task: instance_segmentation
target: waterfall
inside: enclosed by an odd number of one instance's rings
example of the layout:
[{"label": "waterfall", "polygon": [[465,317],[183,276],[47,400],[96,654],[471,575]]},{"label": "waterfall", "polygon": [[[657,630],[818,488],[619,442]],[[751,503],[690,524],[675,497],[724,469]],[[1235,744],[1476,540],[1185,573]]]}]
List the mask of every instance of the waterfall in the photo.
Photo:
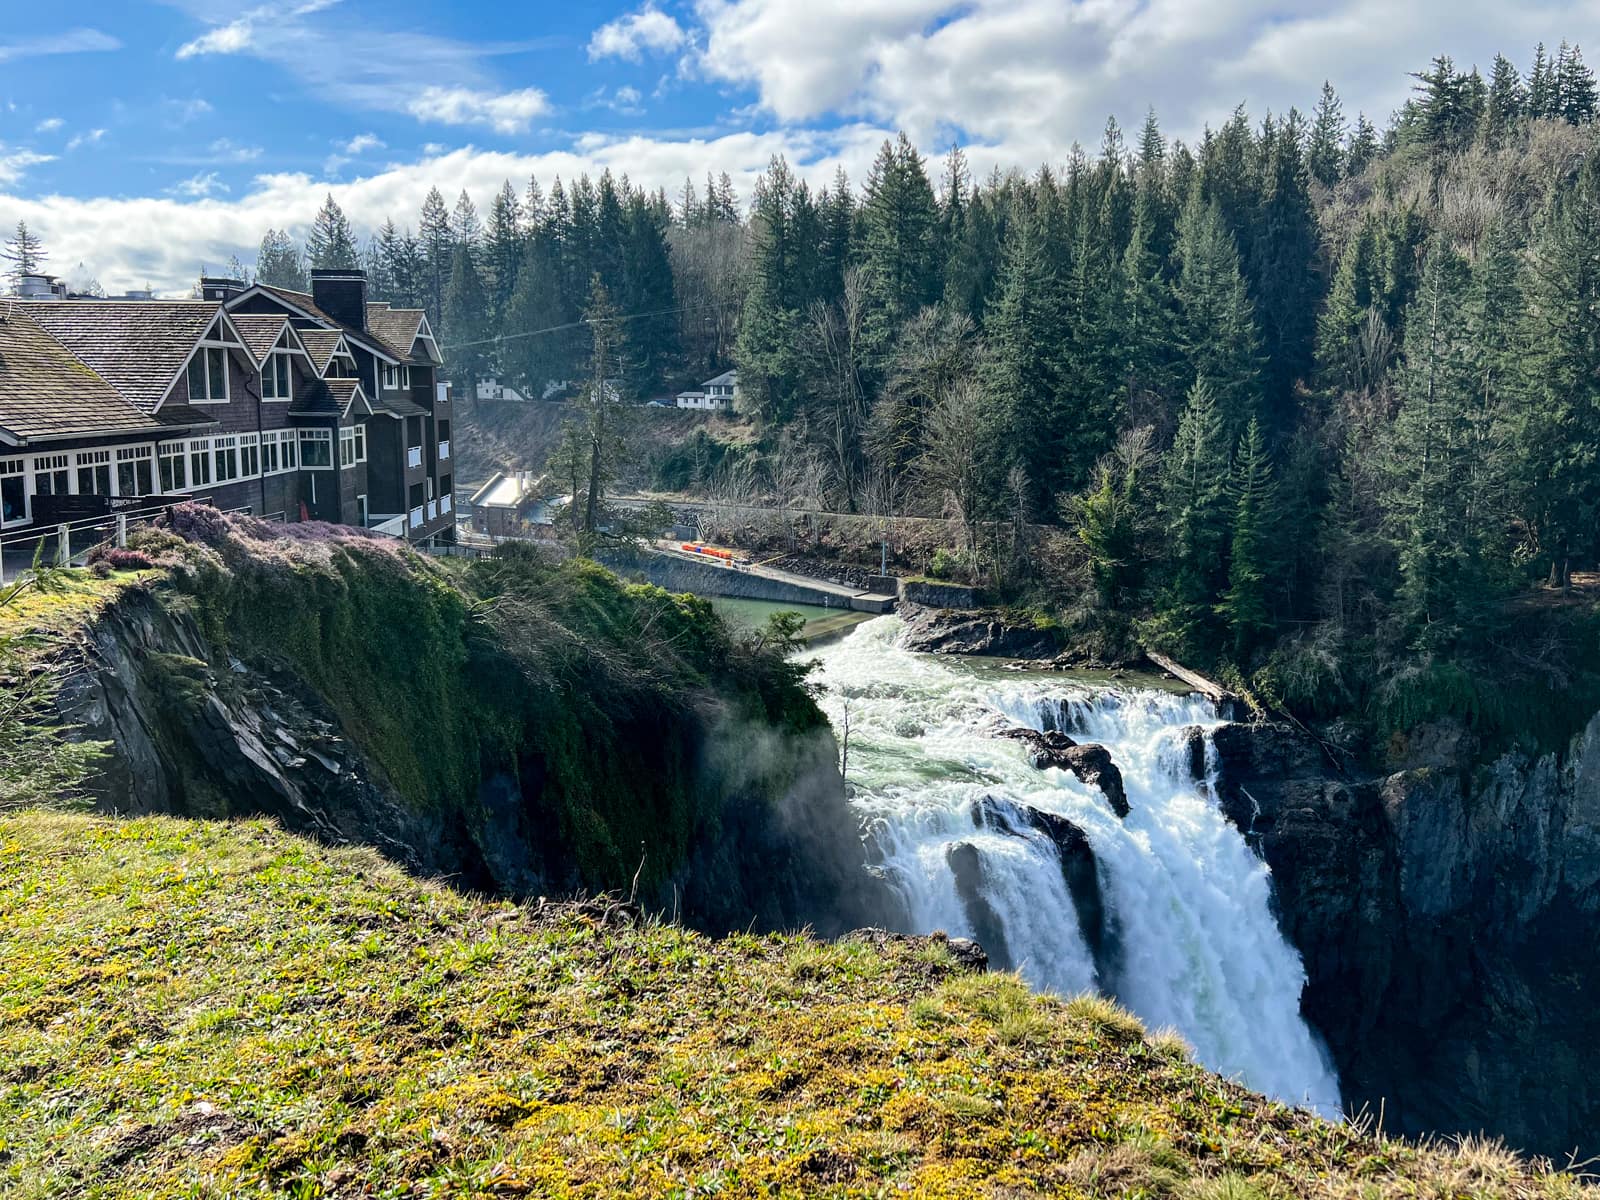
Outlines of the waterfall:
[{"label": "waterfall", "polygon": [[[1094,989],[1112,994],[1153,1028],[1173,1027],[1190,1042],[1201,1064],[1276,1098],[1338,1114],[1340,1090],[1326,1053],[1299,1013],[1305,971],[1272,915],[1271,873],[1214,802],[1215,755],[1208,733],[1222,722],[1202,697],[1005,670],[1000,664],[912,654],[895,646],[899,620],[881,617],[819,651],[822,703],[837,730],[849,729],[849,779],[854,803],[913,932],[943,930],[982,941],[999,964],[1017,970],[1034,986],[1065,994]],[[1065,771],[1031,766],[1028,746],[995,734],[1010,725],[1057,732],[1105,746],[1122,773],[1131,813],[1119,821],[1101,791]],[[1065,847],[1080,832],[1094,855],[1088,879]]]}]

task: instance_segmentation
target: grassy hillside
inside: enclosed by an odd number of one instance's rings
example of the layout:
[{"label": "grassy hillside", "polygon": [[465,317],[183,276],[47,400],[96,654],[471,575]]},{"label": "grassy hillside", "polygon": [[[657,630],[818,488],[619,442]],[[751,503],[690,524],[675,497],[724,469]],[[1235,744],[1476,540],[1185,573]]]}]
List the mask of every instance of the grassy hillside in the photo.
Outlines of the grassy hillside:
[{"label": "grassy hillside", "polygon": [[603,905],[527,907],[483,902],[404,876],[367,850],[328,850],[261,823],[122,821],[30,811],[0,821],[0,1138],[0,1190],[12,1197],[802,1195],[1172,1195],[1193,1197],[1578,1195],[1572,1179],[1531,1173],[1496,1151],[1429,1152],[1381,1142],[1262,1101],[1188,1063],[1172,1038],[1148,1039],[1131,1019],[1101,1001],[1035,998],[1012,976],[962,974],[938,943],[822,944],[800,937],[735,937],[716,942]]}]

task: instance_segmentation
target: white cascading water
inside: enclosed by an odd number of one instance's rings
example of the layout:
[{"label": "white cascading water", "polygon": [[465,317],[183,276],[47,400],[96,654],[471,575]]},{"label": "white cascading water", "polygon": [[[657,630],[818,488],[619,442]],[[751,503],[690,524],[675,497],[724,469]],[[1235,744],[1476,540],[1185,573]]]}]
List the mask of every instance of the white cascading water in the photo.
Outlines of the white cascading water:
[{"label": "white cascading water", "polygon": [[[1209,701],[1162,691],[1104,686],[999,669],[998,665],[912,654],[895,646],[901,623],[893,617],[873,621],[810,655],[821,661],[822,703],[838,733],[848,730],[848,774],[853,800],[883,860],[881,868],[906,905],[913,931],[977,936],[946,854],[953,845],[970,843],[982,861],[981,893],[1002,932],[1012,965],[1036,987],[1063,993],[1108,990],[1153,1028],[1172,1027],[1186,1037],[1202,1064],[1271,1096],[1337,1116],[1340,1090],[1325,1052],[1299,1012],[1305,969],[1272,916],[1270,872],[1216,806],[1209,785],[1192,779],[1187,729],[1220,724]],[[1103,905],[1116,948],[1099,966],[1082,931],[1054,840],[1022,823],[975,818],[984,797],[1065,817],[1085,833],[1094,853]],[[1026,746],[994,735],[1007,724],[1064,731],[1081,743],[1102,743],[1122,772],[1131,813],[1119,821],[1102,792],[1059,770],[1033,768]],[[1207,769],[1215,758],[1207,736]]]}]

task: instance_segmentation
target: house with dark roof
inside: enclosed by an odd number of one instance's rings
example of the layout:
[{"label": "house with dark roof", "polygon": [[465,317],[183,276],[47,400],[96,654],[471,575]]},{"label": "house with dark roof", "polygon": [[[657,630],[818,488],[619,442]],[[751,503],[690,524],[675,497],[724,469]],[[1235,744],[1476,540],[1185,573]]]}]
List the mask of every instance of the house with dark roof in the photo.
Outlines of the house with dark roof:
[{"label": "house with dark roof", "polygon": [[320,271],[309,296],[206,278],[200,300],[120,302],[51,298],[0,304],[0,532],[158,506],[189,497],[286,521],[316,519],[383,529],[416,540],[454,538],[449,391],[434,381],[440,355],[423,313],[365,303],[365,279]]},{"label": "house with dark roof", "polygon": [[261,285],[248,287],[225,280],[203,280],[203,295],[222,303],[230,318],[247,321],[273,315],[285,320],[305,347],[312,368],[325,385],[341,394],[350,390],[345,381],[359,385],[359,401],[351,399],[337,433],[346,447],[360,427],[365,470],[345,487],[361,486],[361,493],[348,495],[352,504],[358,500],[369,524],[398,525],[413,540],[453,537],[454,521],[452,432],[453,408],[449,385],[438,378],[443,359],[425,312],[368,300],[366,274],[359,270],[313,270],[309,294]]},{"label": "house with dark roof", "polygon": [[678,393],[674,400],[677,408],[730,413],[735,412],[740,395],[737,370],[729,370],[704,383],[699,388]]}]

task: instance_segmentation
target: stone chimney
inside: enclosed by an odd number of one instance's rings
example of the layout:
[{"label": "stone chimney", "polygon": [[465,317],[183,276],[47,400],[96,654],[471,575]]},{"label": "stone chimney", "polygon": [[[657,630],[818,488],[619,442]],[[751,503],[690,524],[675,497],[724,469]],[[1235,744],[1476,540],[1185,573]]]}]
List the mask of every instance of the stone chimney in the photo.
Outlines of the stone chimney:
[{"label": "stone chimney", "polygon": [[367,280],[364,271],[357,269],[312,269],[311,274],[312,297],[316,306],[343,324],[362,332],[366,331]]}]

